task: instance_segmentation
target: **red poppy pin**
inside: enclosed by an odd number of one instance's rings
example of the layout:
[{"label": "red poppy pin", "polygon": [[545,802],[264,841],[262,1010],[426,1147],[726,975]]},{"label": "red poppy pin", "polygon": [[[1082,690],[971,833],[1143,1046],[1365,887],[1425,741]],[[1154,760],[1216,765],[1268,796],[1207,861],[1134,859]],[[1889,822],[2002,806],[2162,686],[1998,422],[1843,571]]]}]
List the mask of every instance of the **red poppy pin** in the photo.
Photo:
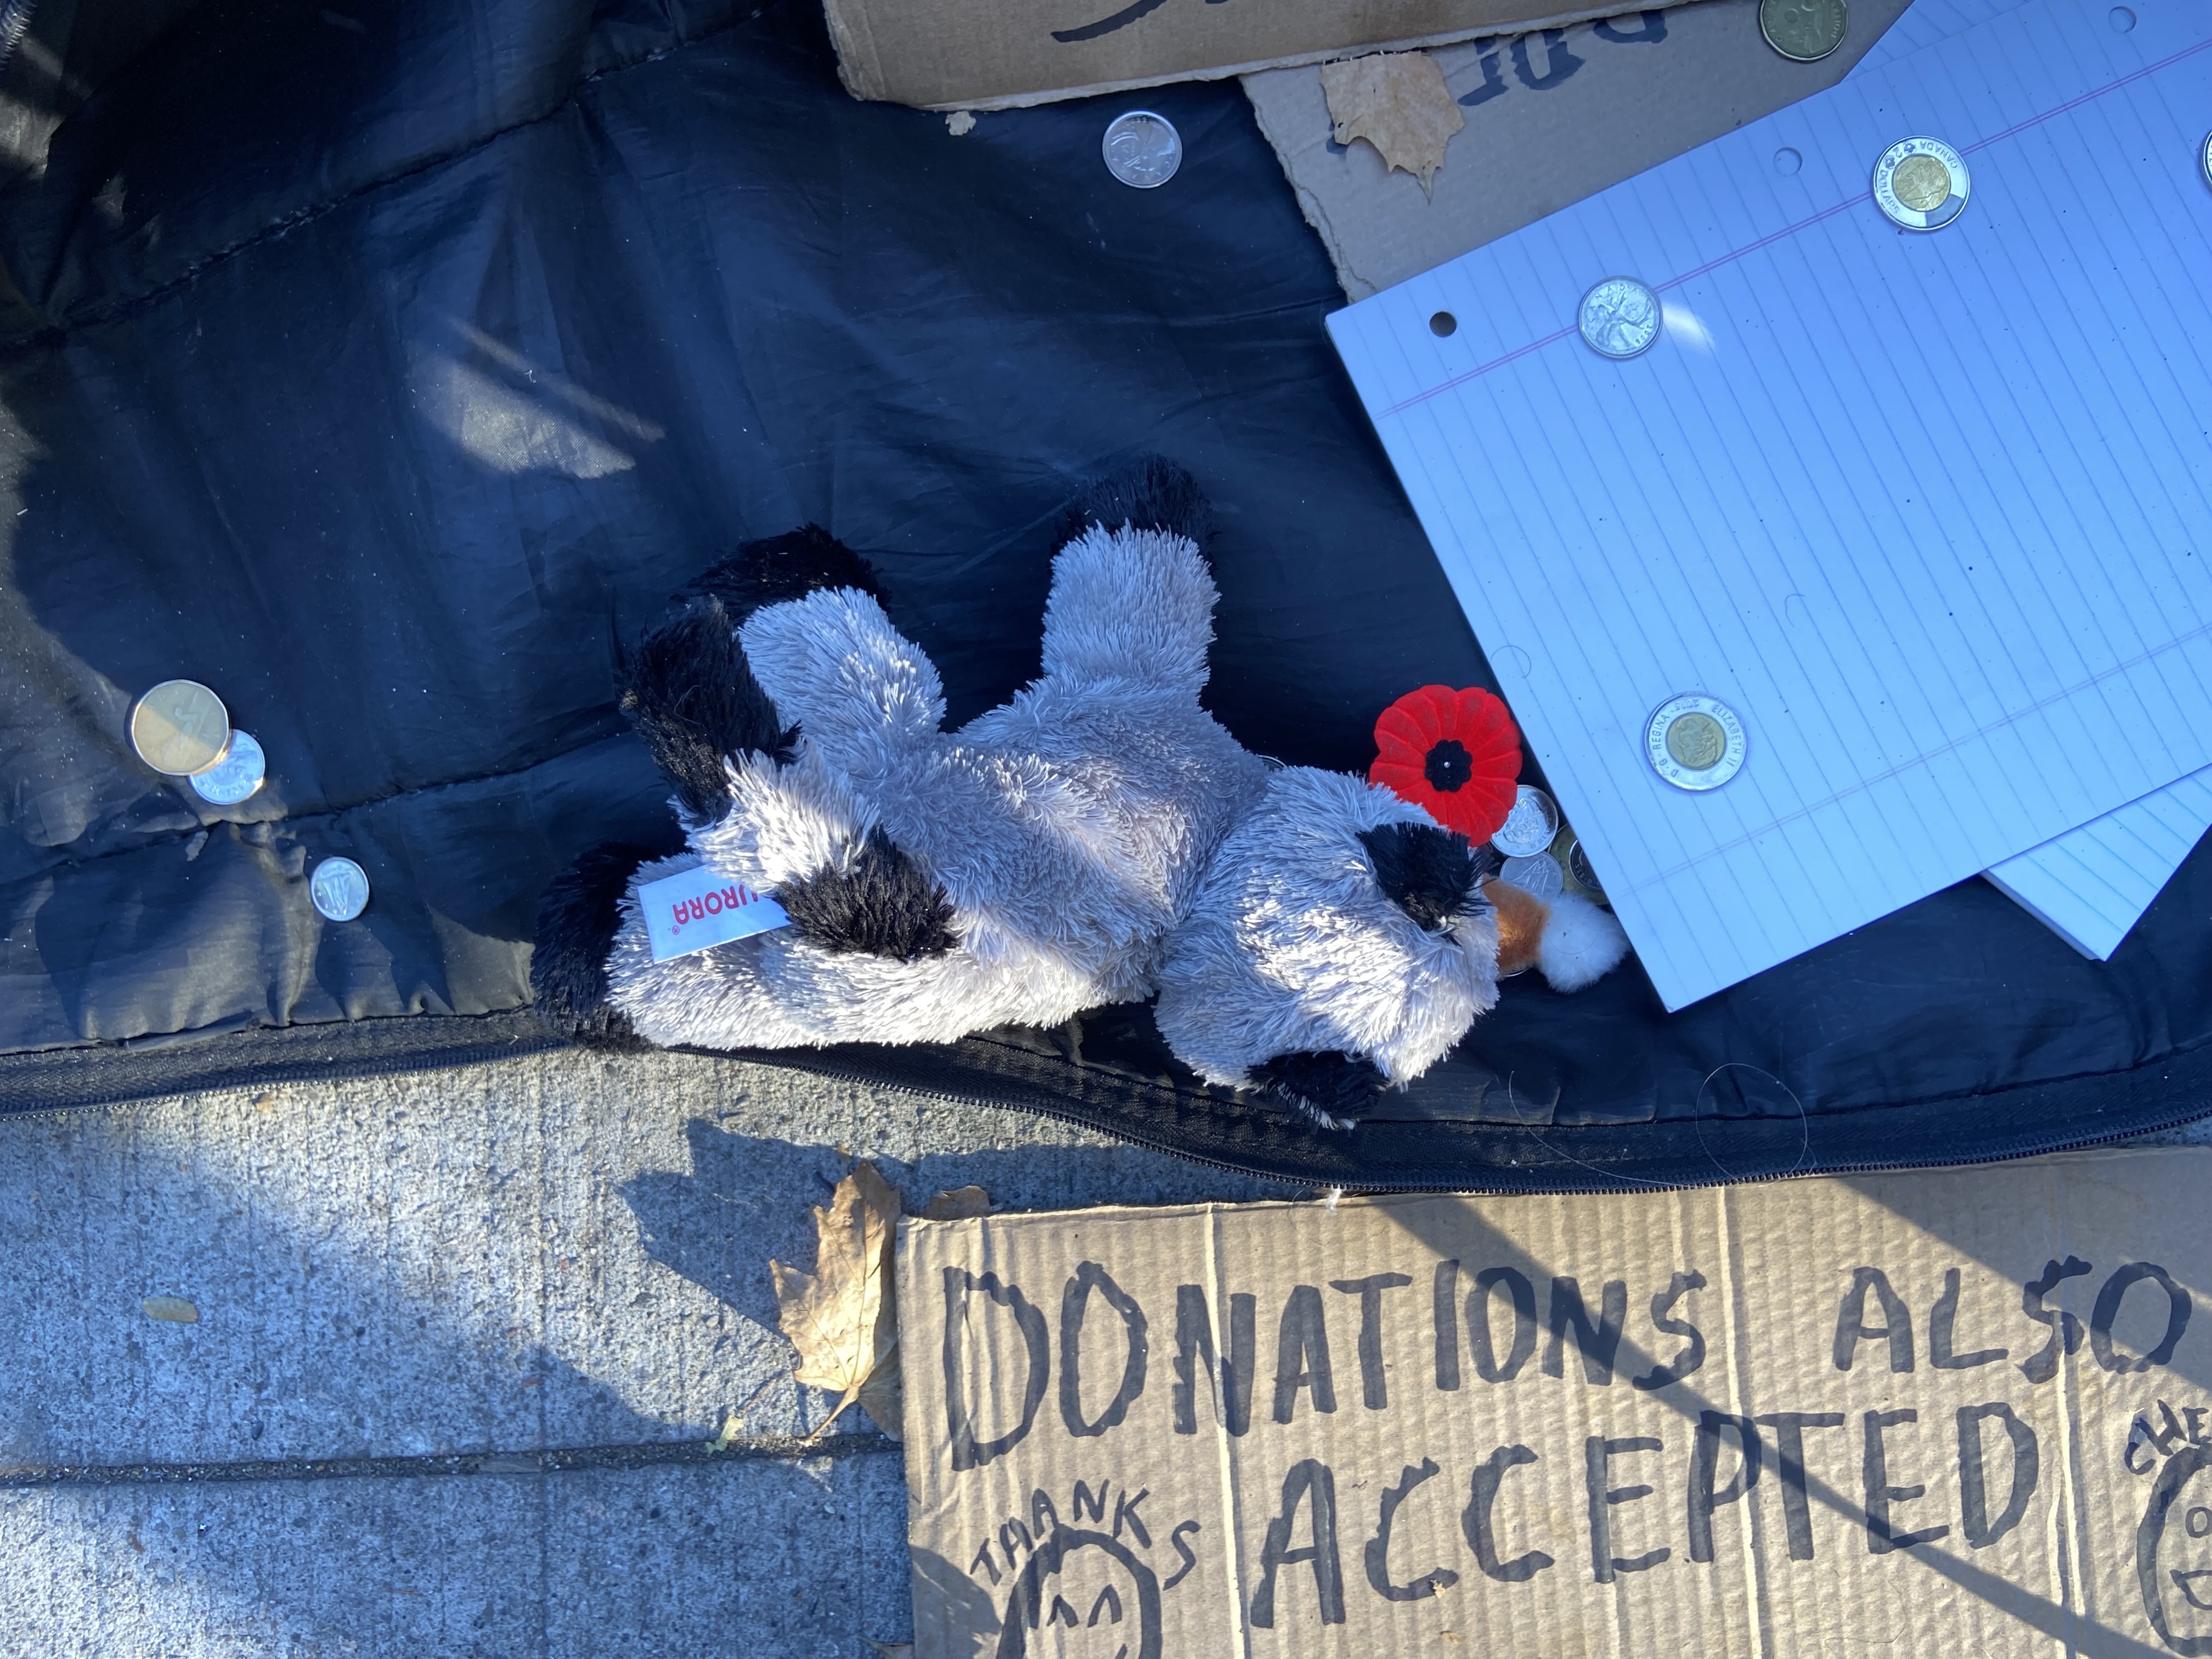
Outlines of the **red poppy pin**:
[{"label": "red poppy pin", "polygon": [[1428,811],[1438,823],[1478,843],[1487,841],[1502,826],[1514,802],[1521,761],[1520,734],[1504,702],[1486,690],[1431,685],[1410,692],[1382,713],[1374,731],[1379,755],[1370,769],[1369,780]]}]

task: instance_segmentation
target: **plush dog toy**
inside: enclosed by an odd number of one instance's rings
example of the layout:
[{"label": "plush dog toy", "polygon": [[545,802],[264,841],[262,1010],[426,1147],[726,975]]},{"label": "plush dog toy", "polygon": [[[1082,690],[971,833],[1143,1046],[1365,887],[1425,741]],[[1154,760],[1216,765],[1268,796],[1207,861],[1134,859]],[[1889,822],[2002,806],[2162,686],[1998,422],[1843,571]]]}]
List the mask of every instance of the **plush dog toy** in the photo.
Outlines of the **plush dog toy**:
[{"label": "plush dog toy", "polygon": [[1401,1088],[1443,1055],[1497,1000],[1498,979],[1534,966],[1555,990],[1577,991],[1607,972],[1626,952],[1626,937],[1612,916],[1571,894],[1546,901],[1493,878],[1499,861],[1385,788],[1348,775],[1288,768],[1273,775],[1261,804],[1222,842],[1160,972],[1158,1024],[1178,1058],[1215,1085],[1267,1088],[1327,1127],[1343,1127],[1376,1105],[1384,1088]]},{"label": "plush dog toy", "polygon": [[[623,705],[674,786],[687,848],[675,858],[643,859],[638,849],[595,848],[556,883],[544,908],[532,981],[541,1011],[580,1036],[722,1048],[946,1041],[1003,1024],[1056,1025],[1098,1004],[1148,997],[1166,945],[1216,844],[1262,793],[1266,771],[1200,707],[1216,592],[1200,549],[1205,507],[1187,474],[1157,460],[1095,489],[1073,514],[1054,564],[1043,629],[1042,675],[1006,705],[948,734],[936,670],[887,620],[864,564],[818,530],[750,546],[701,582],[686,611],[648,638],[629,665]],[[780,902],[789,927],[656,962],[636,889],[699,864]]]},{"label": "plush dog toy", "polygon": [[[1000,1024],[1058,1025],[1091,1006],[1160,994],[1158,1025],[1177,1056],[1210,1082],[1272,1092],[1322,1123],[1340,1127],[1440,1058],[1496,1000],[1498,976],[1533,963],[1562,990],[1589,982],[1618,962],[1626,943],[1612,918],[1571,896],[1545,902],[1490,878],[1497,861],[1386,788],[1346,775],[1291,768],[1270,774],[1200,708],[1216,592],[1202,555],[1205,507],[1187,473],[1155,459],[1093,489],[1065,525],[1043,624],[1043,675],[1004,706],[948,734],[935,669],[889,622],[866,564],[818,529],[749,544],[678,596],[683,607],[625,662],[623,706],[672,786],[683,850],[594,848],[552,884],[541,911],[532,984],[541,1014],[583,1041],[735,1048],[951,1041]],[[640,890],[700,866],[779,903],[788,926],[656,961]]]}]

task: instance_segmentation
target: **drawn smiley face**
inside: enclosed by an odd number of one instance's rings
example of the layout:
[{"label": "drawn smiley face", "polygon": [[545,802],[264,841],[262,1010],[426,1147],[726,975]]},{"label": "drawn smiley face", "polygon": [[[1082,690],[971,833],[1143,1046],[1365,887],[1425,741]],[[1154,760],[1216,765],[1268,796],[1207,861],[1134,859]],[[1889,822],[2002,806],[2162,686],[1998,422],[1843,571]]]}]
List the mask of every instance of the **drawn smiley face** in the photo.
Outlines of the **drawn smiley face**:
[{"label": "drawn smiley face", "polygon": [[1159,1591],[1152,1570],[1121,1543],[1102,1534],[1056,1527],[1039,1546],[1012,1587],[1004,1617],[996,1659],[1028,1659],[1028,1656],[1053,1655],[1054,1659],[1158,1659],[1161,1644]]},{"label": "drawn smiley face", "polygon": [[2172,1651],[2187,1656],[2212,1656],[2212,1446],[2190,1446],[2169,1458],[2159,1474],[2137,1534],[2137,1576],[2147,1615],[2161,1641]]}]

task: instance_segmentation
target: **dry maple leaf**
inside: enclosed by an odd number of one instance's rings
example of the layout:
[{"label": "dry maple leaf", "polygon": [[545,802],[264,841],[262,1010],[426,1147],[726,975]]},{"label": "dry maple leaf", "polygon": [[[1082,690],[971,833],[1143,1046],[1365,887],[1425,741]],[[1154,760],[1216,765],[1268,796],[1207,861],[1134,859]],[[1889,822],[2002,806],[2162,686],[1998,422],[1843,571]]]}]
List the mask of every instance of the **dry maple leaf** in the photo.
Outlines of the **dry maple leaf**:
[{"label": "dry maple leaf", "polygon": [[1391,167],[1414,174],[1425,191],[1431,189],[1435,172],[1443,165],[1448,143],[1465,125],[1464,116],[1449,90],[1440,65],[1425,52],[1372,55],[1324,65],[1320,74],[1337,144],[1346,146],[1364,138]]},{"label": "dry maple leaf", "polygon": [[838,1405],[814,1432],[818,1438],[851,1404],[859,1403],[886,1433],[899,1437],[901,1419],[892,1266],[899,1197],[871,1164],[861,1163],[836,1188],[830,1207],[812,1210],[817,1237],[817,1261],[811,1275],[770,1261],[781,1329],[799,1352],[796,1382],[838,1393]]}]

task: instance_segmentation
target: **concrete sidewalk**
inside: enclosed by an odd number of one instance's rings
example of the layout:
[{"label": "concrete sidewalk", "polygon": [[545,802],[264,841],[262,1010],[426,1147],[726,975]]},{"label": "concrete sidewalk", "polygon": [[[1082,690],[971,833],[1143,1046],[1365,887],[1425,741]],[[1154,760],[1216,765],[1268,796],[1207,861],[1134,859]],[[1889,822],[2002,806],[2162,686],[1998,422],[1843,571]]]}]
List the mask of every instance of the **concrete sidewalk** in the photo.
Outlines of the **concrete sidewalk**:
[{"label": "concrete sidewalk", "polygon": [[[937,1190],[975,1182],[1011,1208],[1283,1195],[1288,1189],[1129,1149],[1049,1121],[708,1059],[563,1053],[442,1073],[199,1096],[0,1125],[0,1655],[234,1659],[264,1655],[691,1656],[860,1659],[909,1634],[900,1451],[861,1419],[802,1449],[830,1401],[790,1382],[793,1352],[776,1328],[767,1261],[812,1263],[809,1212],[857,1157],[874,1159],[915,1209]],[[730,1449],[708,1447],[734,1413]]]}]

